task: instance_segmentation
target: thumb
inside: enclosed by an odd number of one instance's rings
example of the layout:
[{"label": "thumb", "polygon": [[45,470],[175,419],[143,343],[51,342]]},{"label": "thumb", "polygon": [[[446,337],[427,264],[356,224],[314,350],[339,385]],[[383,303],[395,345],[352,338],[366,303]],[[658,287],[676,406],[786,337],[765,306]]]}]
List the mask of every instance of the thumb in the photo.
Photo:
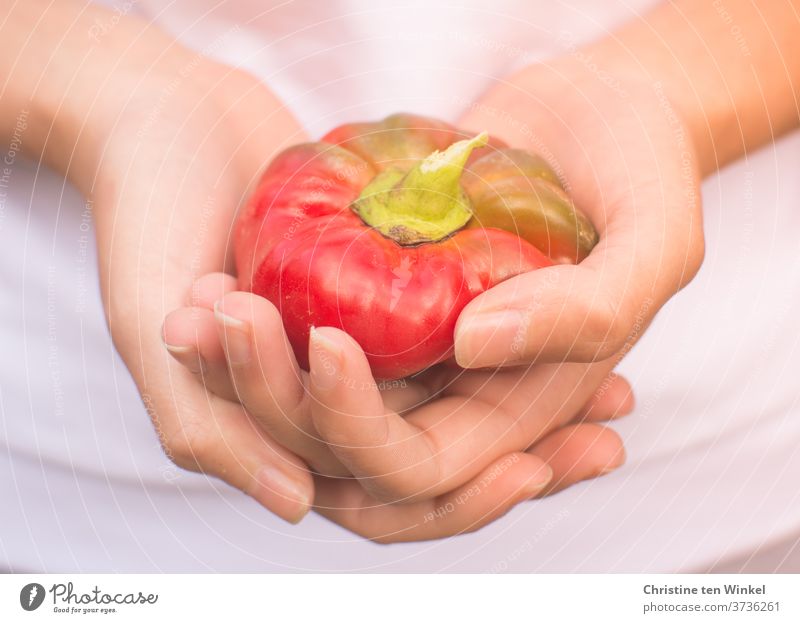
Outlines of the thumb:
[{"label": "thumb", "polygon": [[565,361],[587,362],[606,359],[633,345],[659,308],[686,282],[694,270],[687,271],[687,250],[673,247],[670,253],[663,253],[660,244],[646,245],[643,232],[626,232],[621,228],[608,234],[580,265],[559,265],[516,276],[483,293],[468,304],[460,315],[455,332],[455,358],[463,368],[476,368],[530,362],[550,362]]}]

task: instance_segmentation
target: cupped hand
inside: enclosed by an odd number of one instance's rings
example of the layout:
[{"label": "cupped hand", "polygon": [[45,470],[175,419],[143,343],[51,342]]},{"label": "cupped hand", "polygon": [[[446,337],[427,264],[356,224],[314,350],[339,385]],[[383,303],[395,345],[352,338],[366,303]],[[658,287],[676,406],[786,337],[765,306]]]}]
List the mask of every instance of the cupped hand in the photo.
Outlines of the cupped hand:
[{"label": "cupped hand", "polygon": [[603,360],[626,352],[666,301],[693,278],[702,262],[704,248],[697,158],[685,125],[658,85],[624,82],[577,54],[545,64],[534,65],[505,80],[500,81],[484,97],[470,104],[459,125],[475,130],[486,130],[513,145],[540,153],[560,175],[577,206],[590,217],[598,231],[600,242],[583,262],[525,274],[506,281],[473,300],[462,312],[456,330],[456,358],[461,366],[475,368],[535,362]]},{"label": "cupped hand", "polygon": [[186,306],[167,315],[163,333],[175,358],[196,374],[199,383],[215,394],[240,401],[255,420],[277,440],[305,460],[317,472],[315,509],[358,534],[383,542],[436,538],[479,528],[523,500],[549,493],[616,468],[625,460],[621,443],[615,432],[593,423],[623,415],[633,408],[629,385],[607,369],[579,364],[540,366],[530,371],[464,372],[453,366],[439,366],[408,380],[375,382],[361,348],[345,333],[328,327],[314,330],[309,351],[311,374],[299,369],[275,307],[263,298],[237,290],[234,277],[212,273],[200,279],[187,297]]},{"label": "cupped hand", "polygon": [[[294,119],[261,83],[246,74],[212,62],[145,27],[145,33],[120,59],[109,79],[119,83],[106,85],[99,76],[96,87],[106,100],[87,113],[87,133],[102,144],[93,181],[80,184],[90,191],[95,216],[102,296],[111,335],[144,400],[167,455],[179,466],[219,477],[287,520],[296,521],[306,514],[313,498],[313,480],[303,461],[276,442],[239,404],[205,392],[188,369],[175,363],[162,345],[161,328],[165,313],[183,304],[185,293],[200,274],[226,268],[228,239],[238,205],[266,162],[285,145],[305,139]],[[116,98],[113,106],[99,110],[110,98]]]},{"label": "cupped hand", "polygon": [[[459,125],[477,131],[487,130],[512,145],[541,153],[560,174],[577,206],[589,216],[599,232],[599,244],[581,264],[558,266],[509,279],[472,301],[462,313],[455,333],[457,363],[476,372],[452,374],[439,386],[436,400],[400,417],[384,409],[375,392],[355,393],[339,385],[328,391],[353,394],[344,413],[324,407],[324,390],[316,389],[317,403],[311,409],[326,415],[313,418],[322,434],[331,436],[334,450],[375,499],[398,491],[415,500],[415,490],[435,495],[435,510],[454,506],[447,489],[461,500],[484,469],[498,470],[498,463],[568,420],[604,379],[613,378],[613,368],[640,337],[658,310],[697,273],[704,255],[698,162],[685,122],[656,84],[622,83],[583,64],[577,57],[529,68],[496,87],[471,106]],[[348,489],[353,499],[350,510],[323,510],[359,531],[370,516],[369,534],[393,525],[392,539],[411,537],[426,526],[435,535],[437,528],[424,520],[411,531],[384,505],[365,508],[367,493],[337,481],[336,490]],[[320,349],[328,362],[338,353],[358,350],[345,336],[326,333]],[[345,378],[364,373],[356,355],[347,361]],[[318,482],[317,504],[328,489]],[[479,370],[497,366],[512,366],[500,372]],[[383,472],[373,469],[379,456]]]}]

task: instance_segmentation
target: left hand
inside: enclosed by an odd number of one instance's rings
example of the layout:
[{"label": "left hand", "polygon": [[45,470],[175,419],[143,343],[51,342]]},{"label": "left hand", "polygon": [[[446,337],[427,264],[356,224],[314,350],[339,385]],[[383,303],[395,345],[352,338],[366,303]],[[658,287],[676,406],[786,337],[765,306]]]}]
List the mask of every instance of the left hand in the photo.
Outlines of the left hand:
[{"label": "left hand", "polygon": [[455,333],[455,357],[462,367],[475,368],[535,362],[572,361],[589,362],[624,356],[665,302],[692,279],[702,263],[704,248],[698,161],[687,125],[657,85],[619,80],[571,56],[545,64],[536,64],[501,82],[471,106],[458,125],[474,131],[486,131],[516,147],[540,153],[560,175],[576,205],[593,221],[601,239],[589,256],[577,265],[562,265],[513,277],[475,298],[463,309]]}]

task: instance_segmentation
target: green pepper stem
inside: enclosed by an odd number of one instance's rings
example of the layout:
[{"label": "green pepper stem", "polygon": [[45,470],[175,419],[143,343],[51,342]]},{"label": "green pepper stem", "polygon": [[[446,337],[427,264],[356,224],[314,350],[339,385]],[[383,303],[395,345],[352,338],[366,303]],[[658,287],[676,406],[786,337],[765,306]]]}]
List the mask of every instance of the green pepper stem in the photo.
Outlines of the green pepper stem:
[{"label": "green pepper stem", "polygon": [[436,151],[421,161],[406,173],[398,169],[389,169],[378,175],[364,189],[352,207],[365,223],[402,245],[409,245],[442,240],[467,224],[472,215],[469,201],[460,184],[460,179],[465,165],[473,149],[486,145],[488,141],[488,134],[483,132],[473,138],[456,142],[443,151]]}]

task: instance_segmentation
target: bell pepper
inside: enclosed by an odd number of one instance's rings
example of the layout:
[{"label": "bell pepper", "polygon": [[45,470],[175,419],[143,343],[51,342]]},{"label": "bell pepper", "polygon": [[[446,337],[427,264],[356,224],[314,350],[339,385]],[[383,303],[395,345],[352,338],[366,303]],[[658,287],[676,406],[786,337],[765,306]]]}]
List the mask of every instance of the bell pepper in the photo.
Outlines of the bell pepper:
[{"label": "bell pepper", "polygon": [[376,123],[353,123],[334,129],[319,142],[291,146],[272,161],[236,222],[235,248],[239,287],[269,299],[279,310],[299,364],[307,369],[309,332],[312,326],[333,326],[344,330],[362,346],[376,379],[403,378],[451,357],[456,320],[467,303],[482,292],[515,275],[564,262],[577,263],[589,253],[598,237],[590,222],[574,207],[555,173],[542,158],[489,139],[484,133],[471,137],[447,124],[415,115],[398,114]]}]

